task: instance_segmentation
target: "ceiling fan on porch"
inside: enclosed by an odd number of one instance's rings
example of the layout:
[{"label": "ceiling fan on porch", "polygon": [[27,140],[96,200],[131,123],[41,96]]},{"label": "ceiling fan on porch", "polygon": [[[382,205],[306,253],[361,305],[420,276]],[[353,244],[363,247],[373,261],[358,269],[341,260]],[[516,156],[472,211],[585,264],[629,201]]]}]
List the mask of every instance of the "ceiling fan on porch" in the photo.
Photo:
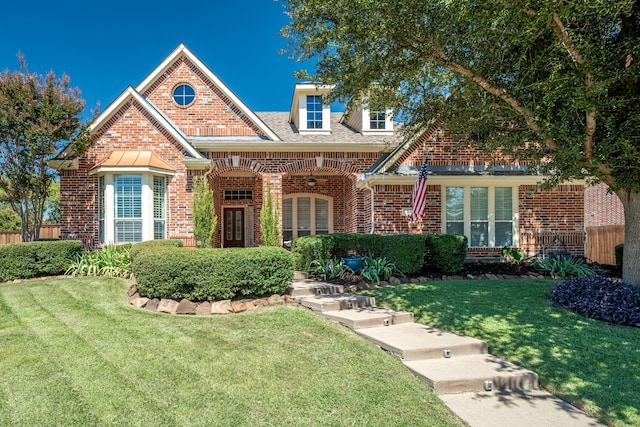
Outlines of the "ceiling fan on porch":
[{"label": "ceiling fan on porch", "polygon": [[321,185],[326,184],[327,180],[328,179],[314,177],[312,171],[306,181],[307,186],[312,187],[313,187],[317,184]]}]

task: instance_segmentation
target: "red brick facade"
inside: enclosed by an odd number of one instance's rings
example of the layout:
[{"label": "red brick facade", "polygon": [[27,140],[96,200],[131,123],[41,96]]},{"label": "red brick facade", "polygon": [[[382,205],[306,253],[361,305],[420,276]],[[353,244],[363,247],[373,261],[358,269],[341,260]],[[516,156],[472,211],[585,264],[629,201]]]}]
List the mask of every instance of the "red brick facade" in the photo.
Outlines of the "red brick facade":
[{"label": "red brick facade", "polygon": [[[214,245],[223,246],[224,211],[233,208],[242,209],[244,246],[260,245],[260,214],[265,192],[268,188],[281,209],[283,197],[320,195],[331,202],[330,227],[332,232],[383,233],[443,233],[443,189],[452,185],[513,187],[518,197],[514,216],[521,247],[534,254],[548,249],[558,241],[574,254],[584,254],[584,189],[582,185],[563,185],[549,192],[538,191],[533,177],[523,175],[498,177],[474,175],[476,167],[492,165],[523,166],[497,154],[490,155],[468,145],[463,139],[449,136],[437,128],[405,147],[393,138],[378,137],[371,142],[362,134],[335,121],[331,135],[311,135],[304,140],[291,123],[265,123],[239,101],[184,47],[178,47],[164,68],[158,68],[138,88],[127,91],[97,119],[92,131],[94,143],[88,152],[77,159],[77,167],[61,169],[62,238],[82,238],[89,245],[101,245],[98,233],[98,177],[91,169],[114,149],[150,150],[173,168],[166,180],[165,208],[166,238],[181,238],[188,244],[193,244],[191,210],[193,178],[206,174],[214,199],[219,224]],[[453,167],[454,173],[428,177],[425,218],[416,223],[410,221],[411,194],[416,175],[415,167],[421,165],[426,155],[433,169]],[[186,83],[196,91],[195,100],[187,106],[180,106],[172,98],[173,89]],[[470,258],[495,257],[500,248],[469,248]],[[119,172],[101,170],[100,175]],[[314,187],[308,184],[312,176],[315,180]]]}]

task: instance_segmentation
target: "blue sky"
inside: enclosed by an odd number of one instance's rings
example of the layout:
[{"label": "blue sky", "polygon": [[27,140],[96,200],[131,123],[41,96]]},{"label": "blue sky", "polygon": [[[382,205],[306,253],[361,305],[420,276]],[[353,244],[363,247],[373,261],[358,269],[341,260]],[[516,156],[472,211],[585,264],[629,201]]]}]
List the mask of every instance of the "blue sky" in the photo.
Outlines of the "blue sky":
[{"label": "blue sky", "polygon": [[65,73],[71,77],[71,84],[80,88],[88,110],[100,102],[102,111],[129,85],[137,85],[180,43],[184,43],[196,55],[233,91],[254,111],[289,111],[294,83],[293,71],[306,67],[278,53],[289,42],[279,35],[279,31],[288,21],[282,2],[270,0],[244,0],[172,1],[108,0],[104,2],[68,1],[19,0],[6,2],[2,7],[3,21],[0,27],[0,69],[17,69],[19,65],[16,55],[19,50],[25,55],[30,71],[42,74],[52,70],[58,75]]}]

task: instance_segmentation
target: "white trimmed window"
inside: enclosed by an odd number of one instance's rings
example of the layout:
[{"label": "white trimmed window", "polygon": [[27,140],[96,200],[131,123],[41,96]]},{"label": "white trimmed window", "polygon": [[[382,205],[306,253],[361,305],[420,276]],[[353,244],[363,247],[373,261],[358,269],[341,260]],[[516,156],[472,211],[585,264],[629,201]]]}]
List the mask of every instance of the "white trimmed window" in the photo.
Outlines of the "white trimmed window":
[{"label": "white trimmed window", "polygon": [[98,203],[99,237],[101,244],[112,244],[134,243],[149,240],[165,238],[166,234],[165,212],[166,208],[166,177],[154,175],[149,173],[125,173],[105,174],[98,176]]},{"label": "white trimmed window", "polygon": [[307,129],[323,129],[323,99],[321,95],[307,95],[306,98],[307,106],[306,104],[307,122]]},{"label": "white trimmed window", "polygon": [[313,194],[301,194],[285,196],[282,203],[282,228],[284,241],[289,241],[299,237],[316,234],[328,234],[332,232],[332,220],[333,200],[329,197]]},{"label": "white trimmed window", "polygon": [[462,234],[468,237],[470,247],[493,247],[518,246],[517,219],[517,187],[477,186],[446,186],[444,190],[443,198],[445,202],[443,206],[443,233]]}]

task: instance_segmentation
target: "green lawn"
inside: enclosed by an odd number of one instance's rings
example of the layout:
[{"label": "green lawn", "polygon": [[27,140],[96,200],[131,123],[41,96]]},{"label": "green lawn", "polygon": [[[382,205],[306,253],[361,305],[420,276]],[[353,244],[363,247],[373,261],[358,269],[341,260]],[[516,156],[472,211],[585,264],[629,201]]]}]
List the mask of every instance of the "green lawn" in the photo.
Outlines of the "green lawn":
[{"label": "green lawn", "polygon": [[0,425],[39,426],[140,425],[277,426],[397,426],[446,426],[463,424],[425,385],[408,372],[400,363],[353,333],[300,308],[289,306],[270,307],[235,315],[200,317],[174,316],[137,309],[126,304],[127,283],[117,279],[76,278],[0,285]]},{"label": "green lawn", "polygon": [[568,311],[551,307],[547,295],[553,286],[551,281],[516,280],[502,281],[477,280],[473,281],[444,281],[392,286],[365,292],[376,297],[377,304],[415,312],[416,321],[485,340],[489,346],[489,352],[537,372],[542,387],[611,425],[640,425],[640,329],[613,325],[582,318]]}]

